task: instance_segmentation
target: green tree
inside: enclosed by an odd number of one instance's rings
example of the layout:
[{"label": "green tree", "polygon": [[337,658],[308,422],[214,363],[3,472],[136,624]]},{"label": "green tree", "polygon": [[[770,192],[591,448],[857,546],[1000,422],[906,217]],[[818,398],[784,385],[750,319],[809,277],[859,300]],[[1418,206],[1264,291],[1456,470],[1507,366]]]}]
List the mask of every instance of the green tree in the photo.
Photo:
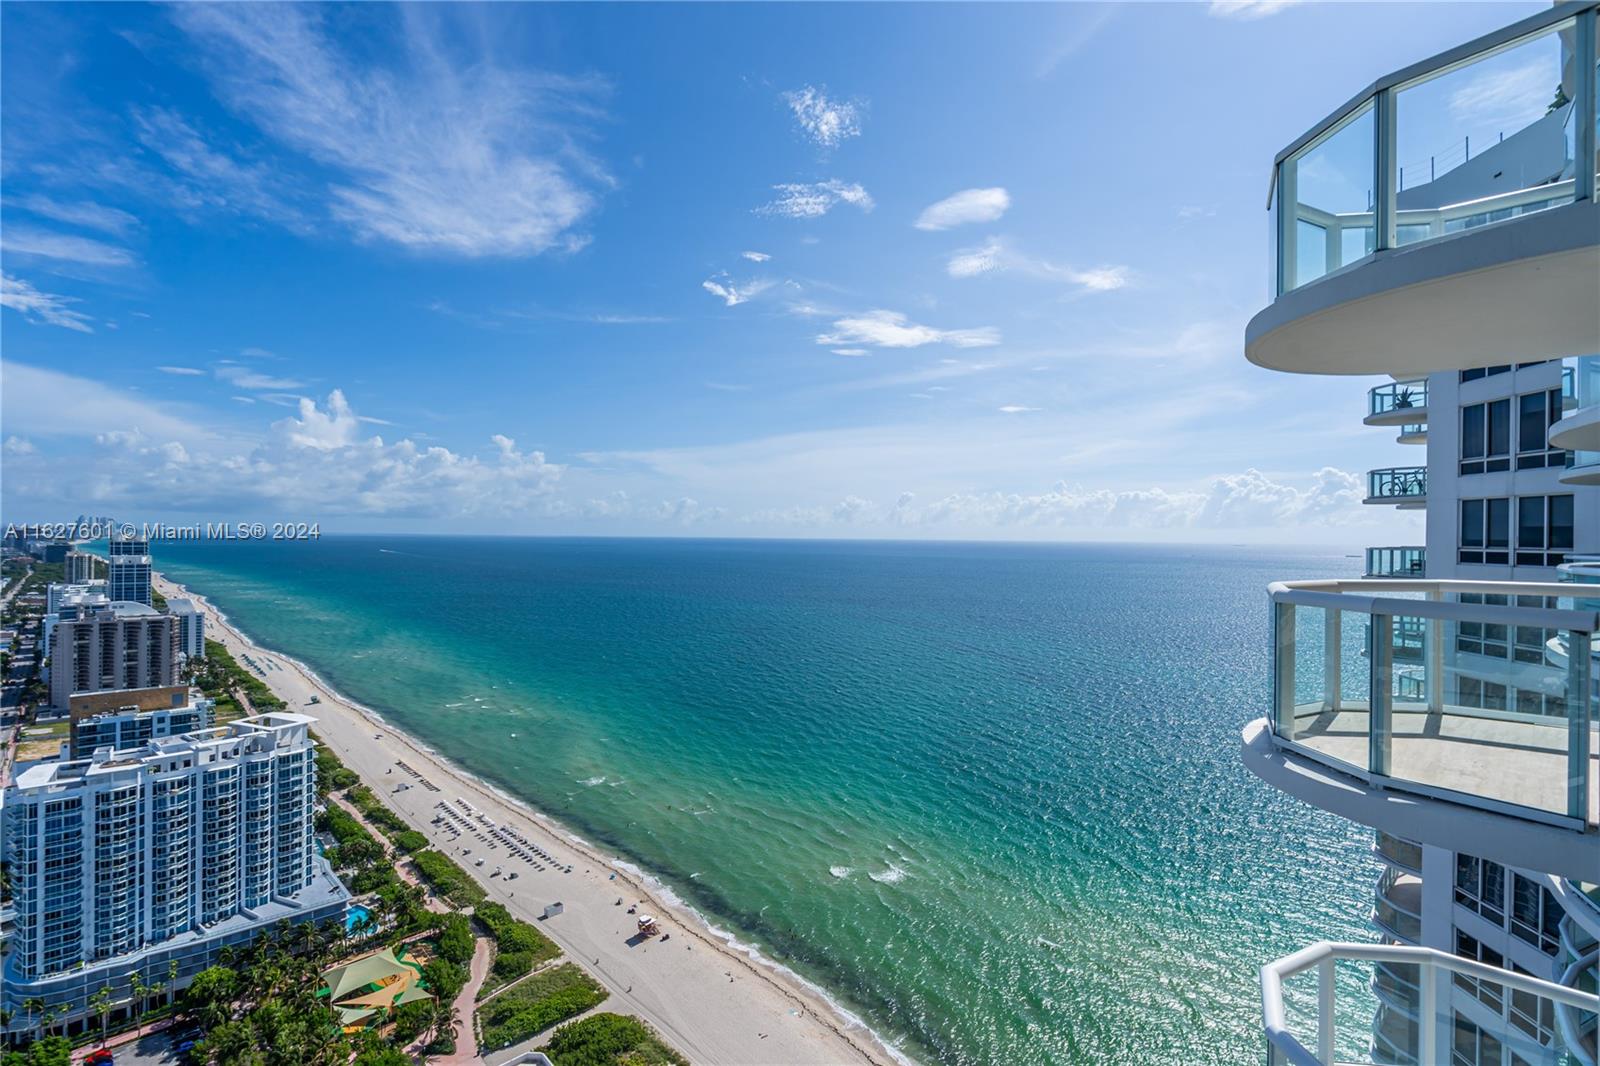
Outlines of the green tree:
[{"label": "green tree", "polygon": [[71,1043],[65,1037],[49,1036],[31,1043],[20,1059],[21,1066],[71,1066]]},{"label": "green tree", "polygon": [[100,988],[90,997],[89,1004],[91,1010],[100,1018],[100,1044],[105,1044],[107,1019],[111,1010],[113,990],[108,984]]},{"label": "green tree", "polygon": [[440,956],[458,965],[464,965],[470,962],[474,952],[475,941],[469,920],[463,915],[452,913],[444,917],[442,926],[437,939],[437,948]]},{"label": "green tree", "polygon": [[223,966],[212,966],[197,974],[185,992],[186,1009],[208,1030],[217,1028],[231,1017],[233,1005],[239,988],[239,977],[234,971]]}]

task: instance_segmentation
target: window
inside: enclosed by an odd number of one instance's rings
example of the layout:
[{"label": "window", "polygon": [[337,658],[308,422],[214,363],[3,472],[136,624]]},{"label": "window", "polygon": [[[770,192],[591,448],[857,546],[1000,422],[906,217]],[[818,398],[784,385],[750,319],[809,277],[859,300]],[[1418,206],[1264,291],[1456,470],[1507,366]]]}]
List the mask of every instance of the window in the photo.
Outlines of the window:
[{"label": "window", "polygon": [[1456,858],[1455,903],[1474,911],[1497,926],[1504,926],[1505,868],[1497,863],[1458,852]]},{"label": "window", "polygon": [[1503,1043],[1490,1032],[1482,1029],[1459,1013],[1455,1013],[1452,1052],[1452,1066],[1480,1066],[1491,1063],[1496,1064],[1503,1062]]},{"label": "window", "polygon": [[1547,437],[1549,426],[1561,418],[1563,413],[1562,391],[1558,388],[1527,394],[1518,398],[1518,426],[1517,469],[1565,466],[1567,452],[1549,447]]},{"label": "window", "polygon": [[1459,562],[1504,565],[1510,562],[1510,499],[1463,499],[1460,506]]},{"label": "window", "polygon": [[1512,369],[1509,364],[1461,371],[1459,376],[1460,382],[1464,383],[1490,376],[1508,372]]},{"label": "window", "polygon": [[1573,497],[1569,495],[1520,497],[1517,502],[1518,524],[1516,564],[1526,566],[1556,566],[1565,560],[1565,554],[1573,547]]},{"label": "window", "polygon": [[1460,474],[1465,475],[1489,472],[1502,472],[1510,469],[1511,433],[1511,400],[1508,398],[1464,406],[1462,412],[1461,453]]},{"label": "window", "polygon": [[1550,890],[1520,874],[1513,874],[1513,887],[1511,933],[1551,956],[1556,955],[1559,947],[1559,926],[1563,911]]},{"label": "window", "polygon": [[[1524,991],[1512,990],[1510,1020],[1520,1030],[1541,1044],[1551,1044],[1555,1035],[1554,1003],[1550,1000]],[[1512,962],[1510,970],[1525,976],[1538,976]]]},{"label": "window", "polygon": [[[1455,984],[1476,997],[1497,1014],[1501,1012],[1503,1004],[1503,987],[1498,983],[1457,973],[1454,978]],[[1457,930],[1455,954],[1460,957],[1484,963],[1502,969],[1505,963],[1503,955],[1472,937]]]}]

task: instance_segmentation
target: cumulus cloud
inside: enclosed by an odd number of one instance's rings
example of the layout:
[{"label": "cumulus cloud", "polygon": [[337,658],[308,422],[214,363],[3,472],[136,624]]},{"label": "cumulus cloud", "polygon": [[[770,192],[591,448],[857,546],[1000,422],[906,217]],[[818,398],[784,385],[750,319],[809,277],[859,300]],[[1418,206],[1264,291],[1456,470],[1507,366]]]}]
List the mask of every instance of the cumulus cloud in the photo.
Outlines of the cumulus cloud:
[{"label": "cumulus cloud", "polygon": [[1084,269],[1068,267],[1017,252],[998,239],[991,239],[981,246],[959,251],[948,261],[947,272],[952,278],[965,279],[987,274],[1012,273],[1041,280],[1062,282],[1087,292],[1106,292],[1126,287],[1134,278],[1130,267],[1118,265],[1106,265]]},{"label": "cumulus cloud", "polygon": [[934,328],[911,321],[904,313],[879,309],[837,319],[831,331],[817,336],[816,343],[838,349],[861,345],[885,348],[913,348],[935,343],[944,343],[963,348],[989,347],[1001,342],[999,331],[992,327],[947,330]]},{"label": "cumulus cloud", "polygon": [[777,195],[771,202],[756,208],[756,214],[797,219],[817,218],[827,214],[834,206],[843,203],[857,207],[863,211],[871,211],[875,205],[873,199],[861,184],[831,179],[823,182],[783,184],[772,186]]},{"label": "cumulus cloud", "polygon": [[752,279],[743,283],[737,283],[724,272],[702,282],[702,287],[708,292],[722,299],[727,307],[734,307],[771,288],[776,283],[769,279]]},{"label": "cumulus cloud", "polygon": [[53,325],[85,333],[92,333],[91,317],[71,307],[81,301],[75,298],[40,291],[27,281],[8,274],[0,274],[0,305],[16,311],[30,322]]},{"label": "cumulus cloud", "polygon": [[180,5],[171,15],[201,48],[201,58],[225,101],[289,149],[299,152],[332,175],[330,213],[360,237],[422,251],[471,256],[520,256],[581,247],[588,239],[579,229],[611,180],[581,146],[584,129],[596,116],[604,85],[527,69],[502,69],[489,55],[480,35],[438,24],[457,15],[420,8],[362,10],[362,18],[398,18],[399,28],[383,49],[354,52],[340,44],[327,10],[295,5]]},{"label": "cumulus cloud", "polygon": [[808,85],[802,89],[784,93],[783,96],[801,129],[816,145],[828,149],[835,148],[846,139],[861,135],[860,112],[856,103],[829,98],[824,91]]},{"label": "cumulus cloud", "polygon": [[1212,0],[1207,13],[1212,17],[1249,21],[1267,17],[1277,14],[1301,2],[1301,0]]},{"label": "cumulus cloud", "polygon": [[3,449],[6,455],[27,455],[34,454],[38,449],[27,439],[12,434],[5,439]]},{"label": "cumulus cloud", "polygon": [[968,189],[956,193],[925,208],[914,224],[916,228],[927,231],[938,231],[965,224],[991,222],[999,219],[1010,206],[1009,193],[1002,187]]}]

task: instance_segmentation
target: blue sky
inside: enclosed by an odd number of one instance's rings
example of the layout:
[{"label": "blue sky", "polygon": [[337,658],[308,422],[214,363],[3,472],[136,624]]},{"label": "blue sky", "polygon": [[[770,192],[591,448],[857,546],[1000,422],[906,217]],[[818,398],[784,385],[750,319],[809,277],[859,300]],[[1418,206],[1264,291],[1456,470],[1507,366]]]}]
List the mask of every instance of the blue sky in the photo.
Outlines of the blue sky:
[{"label": "blue sky", "polygon": [[1537,10],[1538,4],[1268,4],[607,6],[7,5],[3,8],[3,501],[7,518],[297,519],[335,530],[1392,542],[1415,541],[1418,519],[1359,505],[1361,471],[1423,459],[1360,421],[1370,380],[1297,378],[1253,369],[1242,357],[1244,323],[1268,301],[1267,182],[1274,152],[1377,76]]}]

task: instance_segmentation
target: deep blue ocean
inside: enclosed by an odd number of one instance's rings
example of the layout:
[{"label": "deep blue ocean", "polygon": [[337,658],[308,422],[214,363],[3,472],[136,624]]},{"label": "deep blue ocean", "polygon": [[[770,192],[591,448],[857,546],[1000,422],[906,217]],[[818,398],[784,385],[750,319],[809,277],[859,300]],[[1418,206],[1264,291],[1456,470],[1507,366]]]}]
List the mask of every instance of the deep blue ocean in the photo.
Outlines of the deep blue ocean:
[{"label": "deep blue ocean", "polygon": [[1263,1060],[1258,973],[1261,963],[1318,939],[1374,939],[1366,924],[1376,872],[1367,831],[1276,794],[1240,766],[1239,729],[1266,711],[1268,677],[1266,585],[1276,579],[1357,575],[1360,563],[1339,553],[1186,547],[343,536],[303,543],[153,544],[158,568],[208,596],[256,640],[306,661],[331,683],[464,766],[658,875],[711,920],[812,979],[911,1056],[929,1063],[1255,1063]]}]

